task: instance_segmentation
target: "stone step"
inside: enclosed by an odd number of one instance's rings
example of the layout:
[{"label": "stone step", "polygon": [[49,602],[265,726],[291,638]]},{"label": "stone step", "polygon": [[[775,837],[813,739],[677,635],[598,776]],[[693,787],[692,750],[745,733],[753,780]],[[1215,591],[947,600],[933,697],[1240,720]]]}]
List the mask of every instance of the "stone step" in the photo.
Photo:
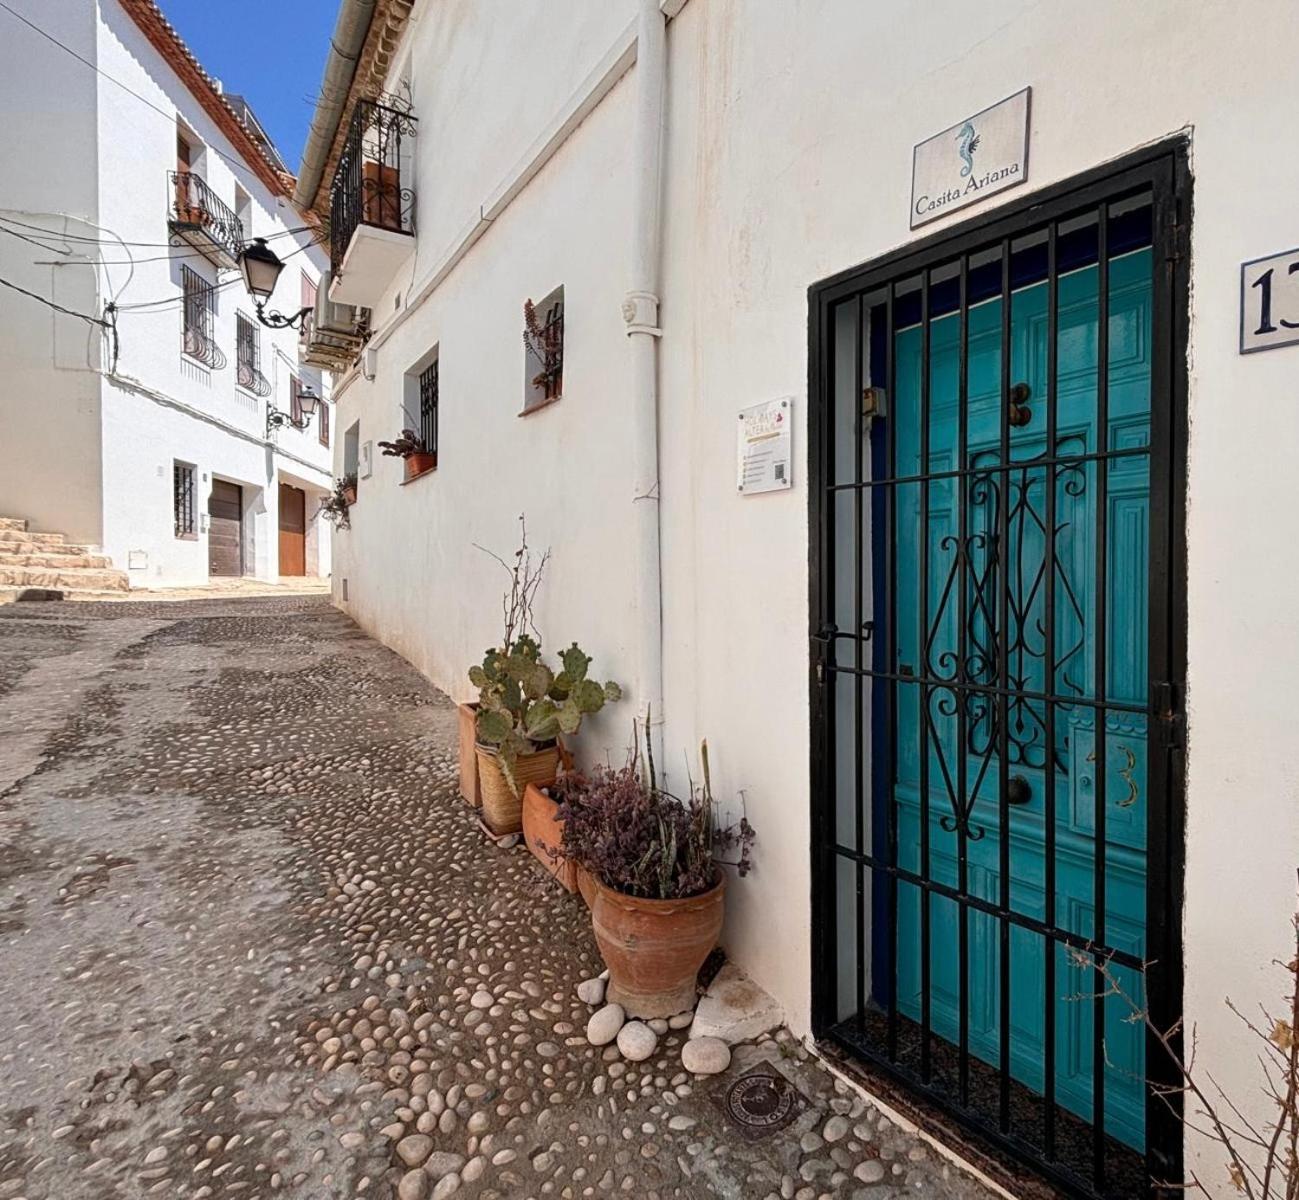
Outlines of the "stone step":
[{"label": "stone step", "polygon": [[129,578],[125,572],[111,569],[48,567],[16,567],[0,565],[0,587],[35,588],[45,588],[69,591],[89,590],[123,592],[130,590]]},{"label": "stone step", "polygon": [[12,530],[23,532],[27,531],[27,521],[23,519],[7,517],[0,517],[0,530]]},{"label": "stone step", "polygon": [[37,554],[61,556],[77,556],[92,553],[87,546],[53,540],[43,535],[25,535],[21,538],[6,538],[0,532],[0,554]]},{"label": "stone step", "polygon": [[44,548],[51,548],[69,545],[66,541],[66,535],[62,533],[31,532],[13,529],[0,528],[0,548],[9,548],[14,545]]},{"label": "stone step", "polygon": [[45,567],[62,569],[77,568],[103,569],[112,567],[112,561],[108,556],[74,552],[80,548],[70,547],[66,553],[44,551],[31,553],[7,550],[0,545],[0,567]]}]

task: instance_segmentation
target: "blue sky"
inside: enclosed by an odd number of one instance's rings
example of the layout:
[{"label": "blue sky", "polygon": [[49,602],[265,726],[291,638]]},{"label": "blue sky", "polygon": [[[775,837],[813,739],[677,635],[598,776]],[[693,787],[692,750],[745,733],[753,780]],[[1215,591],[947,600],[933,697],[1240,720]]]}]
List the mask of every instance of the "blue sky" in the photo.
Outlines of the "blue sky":
[{"label": "blue sky", "polygon": [[159,6],[210,75],[220,79],[227,91],[244,95],[276,145],[290,170],[297,171],[337,12],[336,0],[158,0]]}]

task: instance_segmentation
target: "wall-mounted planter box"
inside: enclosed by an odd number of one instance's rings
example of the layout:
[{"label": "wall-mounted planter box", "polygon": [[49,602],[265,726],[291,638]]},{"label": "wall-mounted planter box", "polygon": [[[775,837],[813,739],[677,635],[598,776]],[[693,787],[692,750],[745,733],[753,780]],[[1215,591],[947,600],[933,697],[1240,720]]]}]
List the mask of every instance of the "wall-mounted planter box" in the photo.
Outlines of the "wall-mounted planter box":
[{"label": "wall-mounted planter box", "polygon": [[409,482],[435,469],[437,465],[437,455],[432,453],[414,453],[404,458],[404,481]]},{"label": "wall-mounted planter box", "polygon": [[549,873],[570,893],[577,891],[577,865],[569,860],[552,856],[548,851],[557,851],[562,843],[564,823],[557,818],[558,803],[534,784],[528,784],[523,797],[522,821],[524,837],[529,850]]},{"label": "wall-mounted planter box", "polygon": [[473,808],[480,808],[482,804],[475,749],[477,703],[469,702],[458,704],[459,732],[459,793],[462,799]]}]

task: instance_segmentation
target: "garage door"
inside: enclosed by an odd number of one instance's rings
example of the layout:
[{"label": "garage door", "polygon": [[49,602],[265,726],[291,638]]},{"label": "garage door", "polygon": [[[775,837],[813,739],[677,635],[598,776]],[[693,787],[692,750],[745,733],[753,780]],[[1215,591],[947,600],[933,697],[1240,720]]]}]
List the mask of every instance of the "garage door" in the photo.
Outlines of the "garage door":
[{"label": "garage door", "polygon": [[238,485],[214,478],[208,506],[209,518],[209,573],[214,576],[239,576],[243,575],[242,560],[242,488]]},{"label": "garage door", "polygon": [[284,576],[305,576],[305,491],[282,482],[279,486],[279,575]]}]

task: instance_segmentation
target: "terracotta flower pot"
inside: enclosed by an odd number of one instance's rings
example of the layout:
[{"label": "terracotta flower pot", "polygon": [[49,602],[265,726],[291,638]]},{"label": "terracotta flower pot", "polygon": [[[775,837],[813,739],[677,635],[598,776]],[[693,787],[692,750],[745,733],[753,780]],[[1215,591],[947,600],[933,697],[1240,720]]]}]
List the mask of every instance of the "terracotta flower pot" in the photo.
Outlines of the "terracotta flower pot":
[{"label": "terracotta flower pot", "polygon": [[595,876],[583,866],[577,866],[577,890],[582,893],[582,899],[586,901],[586,908],[595,908],[595,891],[596,887]]},{"label": "terracotta flower pot", "polygon": [[[522,827],[522,797],[514,793],[504,774],[497,751],[477,743],[475,749],[482,802],[482,817],[491,831],[498,835],[519,832]],[[530,783],[545,787],[555,782],[559,764],[559,746],[552,746],[533,753],[517,756],[513,775],[521,788]]]},{"label": "terracotta flower pot", "polygon": [[345,501],[349,506],[357,502],[357,487],[354,485],[343,488]]},{"label": "terracotta flower pot", "polygon": [[668,1017],[694,1006],[697,974],[720,936],[724,913],[725,881],[721,874],[712,890],[694,897],[675,900],[650,900],[623,895],[592,879],[595,894],[591,912],[594,932],[602,957],[610,972],[607,1000],[621,1005],[629,1016],[643,1018]]},{"label": "terracotta flower pot", "polygon": [[476,715],[479,704],[470,702],[458,704],[459,744],[459,794],[472,808],[480,808],[482,803],[475,750],[476,740]]},{"label": "terracotta flower pot", "polygon": [[404,460],[404,478],[409,481],[435,468],[437,464],[437,454],[418,452],[408,455]]},{"label": "terracotta flower pot", "polygon": [[522,825],[525,841],[529,849],[542,865],[569,893],[577,890],[577,868],[575,862],[553,855],[562,845],[564,822],[556,817],[559,804],[534,784],[528,784],[524,792],[522,807]]}]

